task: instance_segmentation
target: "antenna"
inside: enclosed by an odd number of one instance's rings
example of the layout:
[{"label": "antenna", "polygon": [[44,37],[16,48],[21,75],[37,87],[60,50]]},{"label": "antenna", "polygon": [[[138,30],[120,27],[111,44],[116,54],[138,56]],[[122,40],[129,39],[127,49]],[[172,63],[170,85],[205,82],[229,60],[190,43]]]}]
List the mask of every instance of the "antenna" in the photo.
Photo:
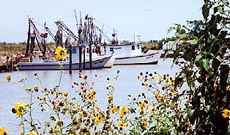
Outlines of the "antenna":
[{"label": "antenna", "polygon": [[78,24],[79,26],[78,22],[76,9],[74,9],[74,13],[76,24],[77,30],[78,28]]},{"label": "antenna", "polygon": [[81,10],[80,13],[80,25],[82,25],[82,21]]},{"label": "antenna", "polygon": [[135,44],[135,39],[136,35],[135,37],[135,31],[134,34],[134,42]]},{"label": "antenna", "polygon": [[44,28],[46,28],[47,27],[46,22],[45,20],[44,24]]}]

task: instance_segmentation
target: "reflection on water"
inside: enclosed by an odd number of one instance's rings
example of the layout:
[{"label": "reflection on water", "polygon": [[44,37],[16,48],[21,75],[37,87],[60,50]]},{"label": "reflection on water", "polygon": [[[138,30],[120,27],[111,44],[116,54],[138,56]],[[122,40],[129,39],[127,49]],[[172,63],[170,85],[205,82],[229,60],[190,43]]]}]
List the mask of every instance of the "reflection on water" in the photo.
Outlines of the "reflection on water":
[{"label": "reflection on water", "polygon": [[[176,68],[171,66],[173,61],[167,58],[165,61],[161,60],[159,61],[158,65],[146,65],[124,66],[116,66],[110,69],[95,70],[91,70],[83,71],[83,73],[87,75],[89,79],[89,82],[93,85],[97,92],[97,99],[101,107],[104,108],[106,104],[106,81],[107,77],[114,77],[119,69],[120,75],[118,80],[115,84],[114,101],[116,104],[120,105],[124,104],[128,104],[127,96],[131,94],[132,95],[142,92],[141,83],[137,79],[138,74],[141,72],[153,72],[166,73],[174,76],[176,72]],[[5,76],[10,73],[5,73],[0,74],[0,127],[5,127],[9,129],[11,134],[18,134],[18,122],[15,117],[11,112],[11,108],[16,101],[28,101],[28,97],[23,89],[26,87],[31,87],[35,85],[39,85],[39,81],[32,79],[34,77],[34,73],[37,73],[41,79],[42,86],[48,88],[52,88],[58,85],[59,79],[62,71],[21,71],[19,72],[15,72],[11,73],[12,79],[11,83],[9,83],[5,80]],[[74,93],[74,88],[72,88],[72,83],[75,81],[79,81],[79,71],[74,71],[72,75],[68,75],[68,71],[63,71],[61,83],[61,89],[71,92],[69,93]],[[12,82],[17,81],[24,78],[29,78],[24,82],[26,82],[25,86],[16,84]],[[40,118],[44,117],[39,114],[34,114]]]}]

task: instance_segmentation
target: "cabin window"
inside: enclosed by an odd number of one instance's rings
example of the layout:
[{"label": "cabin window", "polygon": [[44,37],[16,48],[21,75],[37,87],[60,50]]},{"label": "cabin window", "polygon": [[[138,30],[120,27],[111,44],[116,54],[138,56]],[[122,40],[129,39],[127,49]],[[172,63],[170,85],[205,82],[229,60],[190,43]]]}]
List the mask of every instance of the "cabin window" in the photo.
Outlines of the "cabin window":
[{"label": "cabin window", "polygon": [[110,48],[110,52],[114,53],[114,48]]},{"label": "cabin window", "polygon": [[135,50],[135,45],[132,45],[132,50]]}]

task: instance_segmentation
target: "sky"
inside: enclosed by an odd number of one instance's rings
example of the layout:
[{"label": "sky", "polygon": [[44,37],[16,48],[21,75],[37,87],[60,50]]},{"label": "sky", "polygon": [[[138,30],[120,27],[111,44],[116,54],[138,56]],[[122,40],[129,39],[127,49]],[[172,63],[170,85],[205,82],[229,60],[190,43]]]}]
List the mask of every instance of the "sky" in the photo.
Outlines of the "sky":
[{"label": "sky", "polygon": [[74,8],[78,13],[79,18],[79,11],[81,11],[82,15],[88,14],[94,17],[97,25],[101,26],[107,35],[110,36],[114,29],[118,34],[118,38],[124,40],[133,40],[134,34],[139,35],[140,39],[145,41],[150,40],[156,40],[164,38],[167,36],[167,31],[169,27],[176,23],[185,24],[187,20],[199,19],[201,16],[201,10],[202,0],[1,0],[0,15],[1,20],[0,23],[0,42],[21,42],[26,41],[28,26],[28,17],[32,17],[37,26],[41,32],[44,31],[43,27],[44,21],[55,34],[57,28],[54,22],[58,20],[62,20],[74,31],[76,31],[76,22],[74,16]]}]

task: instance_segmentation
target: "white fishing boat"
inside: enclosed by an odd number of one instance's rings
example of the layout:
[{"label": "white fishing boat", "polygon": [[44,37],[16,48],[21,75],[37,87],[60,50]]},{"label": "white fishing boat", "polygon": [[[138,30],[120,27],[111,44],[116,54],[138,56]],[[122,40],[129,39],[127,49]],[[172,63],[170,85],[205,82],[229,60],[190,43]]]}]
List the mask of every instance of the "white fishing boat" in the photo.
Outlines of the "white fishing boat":
[{"label": "white fishing boat", "polygon": [[[22,62],[18,63],[18,70],[68,70],[70,69],[69,62],[70,61],[44,61],[38,60],[40,61],[26,62]],[[103,56],[105,57],[101,57],[93,58],[92,63],[92,68],[90,67],[90,63],[89,59],[86,59],[85,62],[80,64],[79,61],[73,61],[72,64],[72,70],[89,69],[100,69],[105,67],[105,66],[111,58],[111,56]]]},{"label": "white fishing boat", "polygon": [[109,52],[109,53],[113,54],[114,60],[114,65],[130,65],[147,64],[157,64],[160,57],[160,52],[158,51],[151,50],[146,53],[143,53],[141,48],[141,44],[140,44],[130,43],[132,44],[118,45],[120,44],[112,45],[107,45],[107,47],[106,47]]},{"label": "white fishing boat", "polygon": [[[23,58],[17,65],[18,70],[74,70],[97,69],[102,69],[100,68],[110,67],[111,64],[107,64],[111,59],[112,55],[108,54],[109,55],[101,55],[97,48],[101,46],[100,45],[99,36],[95,33],[91,32],[95,29],[92,21],[91,18],[87,18],[86,20],[90,26],[91,31],[86,31],[86,27],[89,28],[89,26],[85,26],[80,29],[85,31],[82,33],[78,33],[78,36],[73,33],[63,21],[58,21],[54,23],[58,26],[58,29],[56,35],[53,34],[46,25],[44,26],[47,32],[45,33],[40,33],[35,24],[31,18],[28,19],[29,24],[28,31],[27,43],[25,56],[25,62]],[[49,33],[56,43],[56,49],[59,47],[59,51],[57,52],[53,50],[48,48],[45,43],[48,33]],[[65,51],[61,50],[60,49],[64,49],[69,50],[69,58],[66,59],[66,61],[60,61],[52,60],[56,54],[54,53],[62,53],[62,56]],[[64,45],[63,42],[63,36],[64,32],[67,36]],[[94,50],[98,56],[94,56]],[[91,40],[85,40],[89,38]]]}]

